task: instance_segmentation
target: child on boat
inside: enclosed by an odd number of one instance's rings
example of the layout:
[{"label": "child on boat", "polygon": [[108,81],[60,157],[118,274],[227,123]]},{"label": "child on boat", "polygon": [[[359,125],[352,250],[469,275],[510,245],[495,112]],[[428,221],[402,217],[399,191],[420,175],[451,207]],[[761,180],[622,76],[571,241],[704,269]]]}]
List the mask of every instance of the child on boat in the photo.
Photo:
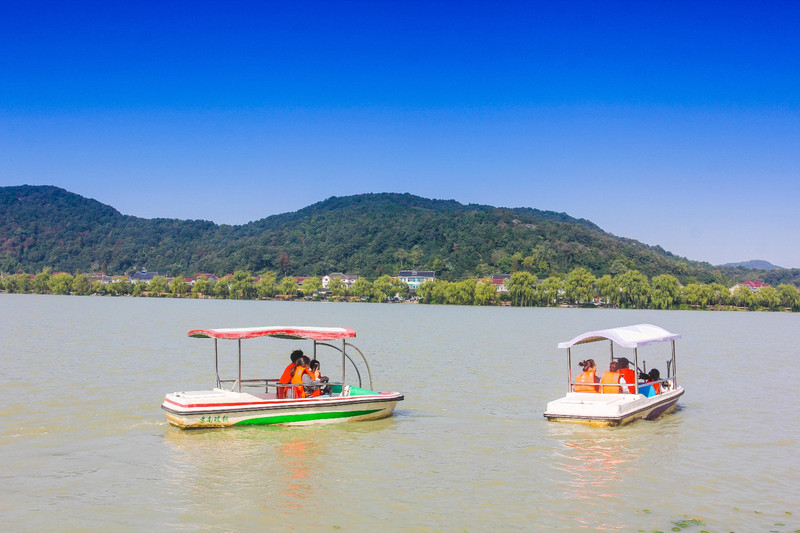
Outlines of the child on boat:
[{"label": "child on boat", "polygon": [[321,366],[318,360],[314,359],[309,363],[309,381],[306,381],[306,375],[303,379],[305,384],[310,383],[317,386],[306,386],[305,388],[307,396],[311,396],[330,395],[332,387],[329,385],[321,386],[322,383],[328,383],[329,377],[321,375]]}]

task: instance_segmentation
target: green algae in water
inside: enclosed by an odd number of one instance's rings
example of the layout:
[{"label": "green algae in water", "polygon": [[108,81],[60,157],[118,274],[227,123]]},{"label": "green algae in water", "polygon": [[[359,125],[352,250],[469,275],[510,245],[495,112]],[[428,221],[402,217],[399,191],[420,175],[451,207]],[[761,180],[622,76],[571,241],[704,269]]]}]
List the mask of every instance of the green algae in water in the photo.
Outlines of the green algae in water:
[{"label": "green algae in water", "polygon": [[700,520],[687,518],[687,519],[678,520],[672,522],[674,527],[671,530],[676,532],[681,531],[686,528],[694,526],[705,526],[705,523]]}]

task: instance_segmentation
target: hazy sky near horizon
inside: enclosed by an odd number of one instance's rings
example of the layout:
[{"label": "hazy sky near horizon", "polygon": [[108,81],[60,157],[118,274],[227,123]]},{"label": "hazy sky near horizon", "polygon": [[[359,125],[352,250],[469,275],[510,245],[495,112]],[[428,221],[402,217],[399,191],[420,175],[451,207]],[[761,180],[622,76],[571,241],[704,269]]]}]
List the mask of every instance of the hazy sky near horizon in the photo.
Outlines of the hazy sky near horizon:
[{"label": "hazy sky near horizon", "polygon": [[713,264],[762,258],[782,267],[800,267],[800,2],[595,2],[360,2],[47,2],[11,0],[0,4],[0,185],[55,185],[113,206],[124,214],[240,224],[307,206],[329,197],[372,192],[407,192],[425,197],[506,207],[532,207],[589,219],[607,231]]}]

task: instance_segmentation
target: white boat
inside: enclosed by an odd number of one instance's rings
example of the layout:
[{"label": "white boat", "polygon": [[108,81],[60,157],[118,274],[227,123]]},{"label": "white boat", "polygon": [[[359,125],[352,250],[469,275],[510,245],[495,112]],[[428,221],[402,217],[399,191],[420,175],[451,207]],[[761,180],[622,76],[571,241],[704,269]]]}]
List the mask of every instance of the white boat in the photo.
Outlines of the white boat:
[{"label": "white boat", "polygon": [[[216,386],[210,390],[175,392],[166,395],[162,405],[169,423],[182,429],[261,424],[305,425],[309,424],[372,420],[391,416],[398,402],[405,398],[398,392],[373,392],[372,377],[366,359],[361,351],[346,340],[357,336],[354,330],[337,327],[269,327],[214,329],[201,329],[188,331],[190,337],[214,339]],[[327,382],[331,387],[330,394],[301,398],[293,398],[295,387],[278,383],[279,378],[242,379],[242,340],[266,337],[296,340],[308,340],[313,342],[313,352],[306,355],[317,360],[318,348],[332,348],[341,356],[341,380]],[[238,341],[238,376],[234,379],[219,379],[219,339]],[[353,352],[360,355],[369,378],[369,389],[362,387],[361,372],[352,357]],[[359,384],[347,384],[345,379],[349,361]],[[284,350],[276,361],[276,366],[288,363],[289,351]],[[331,341],[342,341],[338,346]]]},{"label": "white boat", "polygon": [[[638,419],[653,420],[675,409],[679,397],[683,395],[684,389],[678,385],[675,362],[675,341],[682,336],[650,324],[639,324],[584,333],[566,342],[559,343],[558,348],[567,350],[568,375],[566,396],[548,403],[544,416],[550,421],[574,422],[598,426],[616,426],[626,424]],[[620,393],[584,392],[573,392],[575,382],[572,373],[572,350],[574,346],[598,341],[609,341],[610,359],[617,360],[614,350],[615,345],[633,350],[633,358],[627,358],[633,362],[635,375],[639,377],[646,368],[644,362],[640,368],[639,348],[660,343],[671,343],[671,356],[666,362],[666,378],[645,383],[640,379],[635,379],[636,383],[618,387],[605,387]],[[598,378],[601,373],[598,369]]]}]

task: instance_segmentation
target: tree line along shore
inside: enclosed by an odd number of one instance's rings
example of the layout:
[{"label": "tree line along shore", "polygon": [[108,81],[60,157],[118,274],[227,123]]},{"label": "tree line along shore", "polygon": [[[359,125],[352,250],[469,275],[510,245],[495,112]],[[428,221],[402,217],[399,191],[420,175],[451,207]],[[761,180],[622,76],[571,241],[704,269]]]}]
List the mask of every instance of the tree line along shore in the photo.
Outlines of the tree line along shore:
[{"label": "tree line along shore", "polygon": [[0,291],[8,293],[234,299],[244,300],[261,299],[370,302],[413,301],[424,304],[477,305],[497,305],[551,307],[567,306],[651,309],[723,309],[781,311],[800,311],[800,290],[792,284],[781,284],[775,287],[763,284],[755,288],[747,284],[739,284],[729,288],[719,283],[708,284],[697,282],[682,285],[674,275],[662,274],[650,278],[636,270],[629,270],[620,274],[596,277],[585,268],[577,268],[564,275],[555,274],[540,280],[528,272],[516,272],[500,286],[493,284],[489,278],[472,278],[459,281],[435,280],[424,282],[415,292],[399,279],[384,275],[373,281],[359,277],[350,287],[335,277],[324,290],[320,277],[297,278],[285,275],[280,281],[276,273],[269,271],[255,277],[246,271],[240,270],[215,280],[200,276],[189,284],[184,277],[168,278],[156,275],[152,280],[131,282],[127,277],[116,277],[109,283],[93,280],[87,274],[54,273],[48,267],[35,274],[16,274],[0,276]]}]

